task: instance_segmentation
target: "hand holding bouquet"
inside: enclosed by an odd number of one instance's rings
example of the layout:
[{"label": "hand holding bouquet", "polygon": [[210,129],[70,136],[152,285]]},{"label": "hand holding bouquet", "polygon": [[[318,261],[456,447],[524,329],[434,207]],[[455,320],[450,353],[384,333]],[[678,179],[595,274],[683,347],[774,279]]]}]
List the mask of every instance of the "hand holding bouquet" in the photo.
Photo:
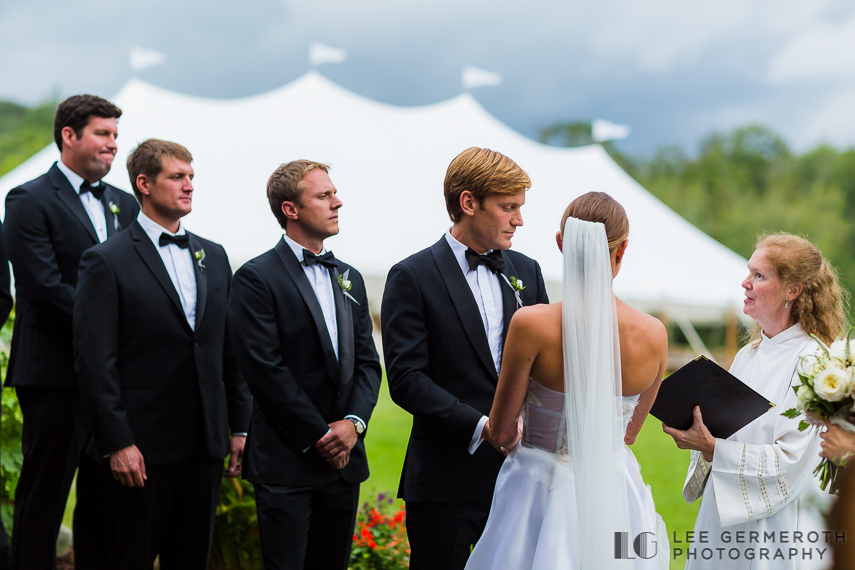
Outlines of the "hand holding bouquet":
[{"label": "hand holding bouquet", "polygon": [[[828,421],[835,423],[851,423],[855,410],[853,406],[855,391],[855,381],[852,376],[855,371],[851,342],[855,326],[846,335],[827,346],[815,336],[811,335],[820,345],[822,352],[814,356],[802,357],[797,369],[801,384],[793,387],[798,397],[796,407],[782,413],[785,417],[794,418],[804,415],[806,419],[800,422],[798,430],[803,431],[809,427],[819,429]],[[819,474],[821,488],[835,494],[838,486],[837,478],[840,466],[824,458],[813,472]]]}]

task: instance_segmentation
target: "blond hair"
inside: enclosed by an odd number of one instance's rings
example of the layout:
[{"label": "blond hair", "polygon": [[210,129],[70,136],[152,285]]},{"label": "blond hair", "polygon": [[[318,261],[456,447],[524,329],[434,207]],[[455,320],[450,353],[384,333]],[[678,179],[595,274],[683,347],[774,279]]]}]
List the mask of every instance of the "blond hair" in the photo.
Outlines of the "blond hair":
[{"label": "blond hair", "polygon": [[288,220],[282,209],[282,204],[287,201],[302,206],[300,184],[307,174],[313,170],[319,169],[328,173],[330,167],[322,163],[306,160],[296,160],[279,166],[270,177],[267,184],[267,196],[271,210],[282,228],[286,228]]},{"label": "blond hair", "polygon": [[524,191],[531,186],[530,178],[524,170],[508,157],[492,150],[472,147],[460,153],[449,165],[444,182],[444,192],[447,209],[452,222],[456,223],[460,221],[462,214],[460,196],[465,191],[469,191],[480,204],[487,196],[494,194],[514,195]]},{"label": "blond hair", "polygon": [[[783,285],[802,284],[803,292],[790,302],[792,306],[791,313],[795,322],[800,324],[806,333],[815,335],[828,345],[844,332],[846,324],[845,309],[848,299],[848,293],[840,287],[837,272],[811,242],[798,236],[786,233],[762,234],[756,243],[755,250],[764,250],[766,258],[773,267]],[[755,324],[750,334],[751,340],[760,339],[760,324]]]}]

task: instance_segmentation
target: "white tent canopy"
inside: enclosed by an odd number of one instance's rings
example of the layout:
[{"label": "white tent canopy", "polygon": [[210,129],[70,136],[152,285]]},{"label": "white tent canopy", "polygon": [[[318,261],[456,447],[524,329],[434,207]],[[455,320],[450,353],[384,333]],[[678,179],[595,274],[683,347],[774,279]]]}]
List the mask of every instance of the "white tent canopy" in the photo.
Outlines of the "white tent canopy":
[{"label": "white tent canopy", "polygon": [[[450,225],[441,187],[447,166],[459,152],[471,146],[487,147],[509,156],[528,172],[533,182],[522,211],[525,225],[517,230],[513,248],[539,260],[554,300],[560,292],[561,260],[554,238],[564,208],[574,197],[589,191],[607,191],[625,207],[631,224],[630,247],[614,290],[622,299],[645,311],[663,311],[698,322],[721,320],[727,311],[740,312],[746,261],[687,222],[630,178],[599,145],[567,149],[547,146],[524,137],[495,119],[473,98],[465,93],[444,102],[418,107],[397,107],[363,98],[340,87],[313,71],[289,84],[269,92],[247,98],[223,100],[186,96],[132,78],[112,100],[125,111],[119,123],[118,155],[107,181],[121,188],[130,189],[124,160],[135,145],[151,136],[184,144],[194,156],[194,210],[186,219],[187,229],[225,245],[234,268],[275,245],[281,232],[269,208],[265,192],[267,178],[280,163],[304,157],[332,165],[331,177],[343,202],[339,235],[326,242],[338,257],[359,268],[368,280],[372,306],[378,310],[383,281],[392,264],[436,241]],[[14,187],[45,172],[59,155],[53,144],[0,179],[0,198]]]}]

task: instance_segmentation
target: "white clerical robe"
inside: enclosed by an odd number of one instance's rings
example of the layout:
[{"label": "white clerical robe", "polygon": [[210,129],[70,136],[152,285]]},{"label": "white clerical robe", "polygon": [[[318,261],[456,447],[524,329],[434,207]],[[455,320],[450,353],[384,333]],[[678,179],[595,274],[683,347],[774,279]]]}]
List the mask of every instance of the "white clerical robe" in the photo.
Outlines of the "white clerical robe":
[{"label": "white clerical robe", "polygon": [[695,542],[688,545],[687,570],[716,569],[796,569],[828,567],[831,561],[831,549],[820,512],[829,499],[820,492],[812,472],[819,462],[820,440],[815,430],[798,431],[799,419],[786,419],[781,413],[796,406],[796,397],[792,385],[799,383],[796,367],[800,357],[817,353],[818,344],[797,324],[771,338],[766,337],[743,348],[737,355],[729,371],[776,406],[726,440],[716,439],[712,464],[707,462],[694,450],[682,494],[689,503],[703,495],[695,527]]}]

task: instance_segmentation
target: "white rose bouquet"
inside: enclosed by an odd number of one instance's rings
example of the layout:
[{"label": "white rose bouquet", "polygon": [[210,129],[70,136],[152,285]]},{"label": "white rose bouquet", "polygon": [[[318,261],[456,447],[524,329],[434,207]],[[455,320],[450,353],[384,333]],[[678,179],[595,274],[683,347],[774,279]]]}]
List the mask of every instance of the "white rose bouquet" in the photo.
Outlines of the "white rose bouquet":
[{"label": "white rose bouquet", "polygon": [[[828,419],[834,422],[850,422],[855,411],[855,381],[852,376],[855,371],[855,356],[852,351],[851,340],[855,326],[846,335],[834,341],[831,346],[827,346],[815,336],[811,335],[819,344],[822,350],[819,354],[802,358],[797,368],[801,384],[794,387],[797,397],[796,407],[781,414],[791,419],[804,415],[806,419],[800,422],[798,430],[803,431],[811,426],[815,429],[820,429]],[[824,458],[813,472],[819,475],[822,490],[828,489],[829,493],[836,493],[838,486],[837,476],[841,467]]]}]

